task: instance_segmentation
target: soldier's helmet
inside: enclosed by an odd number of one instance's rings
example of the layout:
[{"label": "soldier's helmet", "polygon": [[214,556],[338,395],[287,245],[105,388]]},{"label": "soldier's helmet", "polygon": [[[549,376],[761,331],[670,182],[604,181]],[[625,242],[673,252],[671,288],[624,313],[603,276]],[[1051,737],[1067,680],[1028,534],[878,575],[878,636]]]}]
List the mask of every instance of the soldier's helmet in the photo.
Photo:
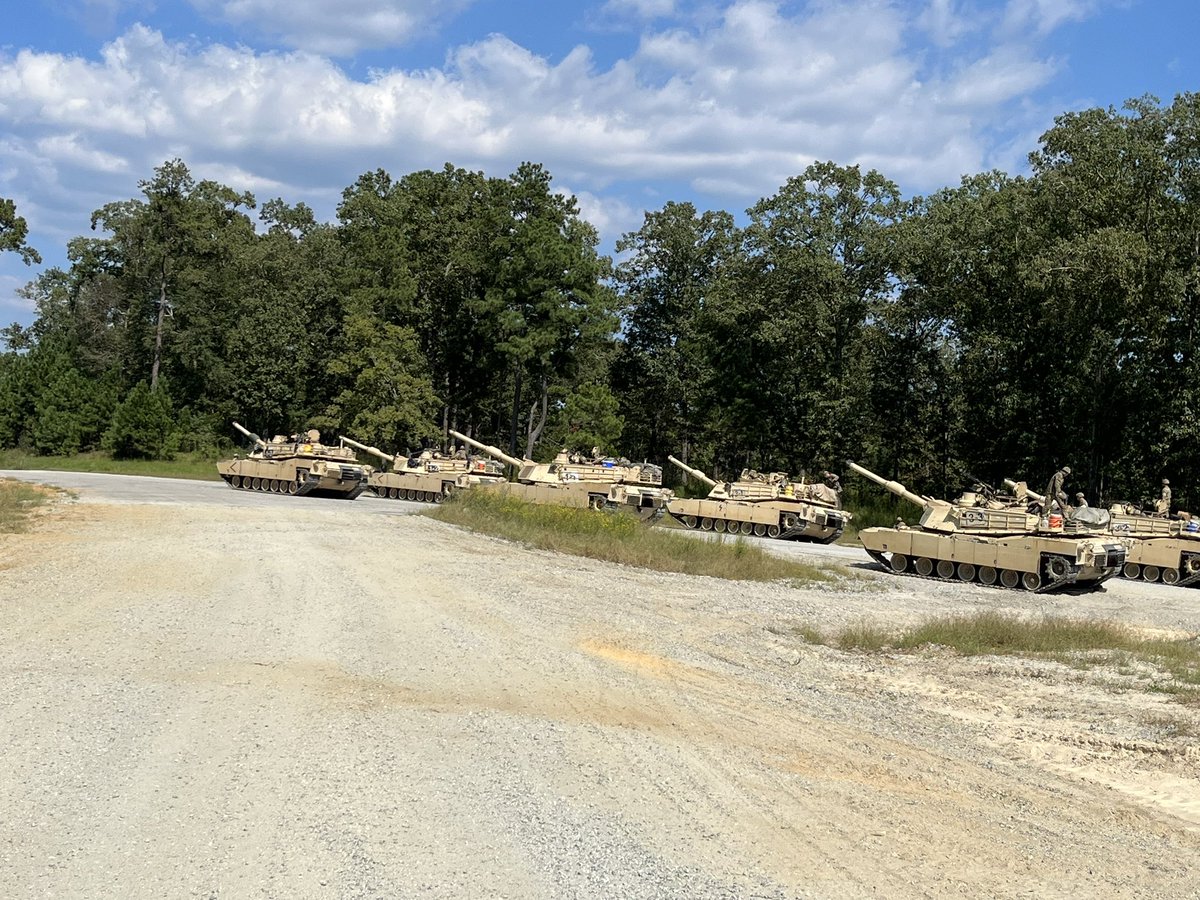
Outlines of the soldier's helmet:
[{"label": "soldier's helmet", "polygon": [[1084,500],[1086,495],[1082,492],[1078,492],[1075,496],[1077,500]]},{"label": "soldier's helmet", "polygon": [[1063,466],[1062,471],[1064,475],[1069,475],[1073,472],[1071,472],[1071,468],[1068,466]]},{"label": "soldier's helmet", "polygon": [[1162,479],[1162,484],[1165,486],[1169,486],[1169,481],[1166,477]]}]

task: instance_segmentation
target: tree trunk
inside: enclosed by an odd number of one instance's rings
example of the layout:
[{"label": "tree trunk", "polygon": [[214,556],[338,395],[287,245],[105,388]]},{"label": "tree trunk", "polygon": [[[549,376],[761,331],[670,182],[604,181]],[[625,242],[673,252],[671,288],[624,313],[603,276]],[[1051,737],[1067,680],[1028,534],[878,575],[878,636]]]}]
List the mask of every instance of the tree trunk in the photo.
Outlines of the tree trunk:
[{"label": "tree trunk", "polygon": [[[536,401],[531,405],[529,415],[527,430],[526,458],[532,458],[533,449],[540,437],[547,420],[548,412],[548,385],[544,376],[540,384],[540,401]],[[540,402],[540,417],[535,425],[535,417]]]},{"label": "tree trunk", "polygon": [[509,454],[515,457],[517,445],[517,432],[520,414],[521,394],[521,373],[519,368],[514,368],[514,385],[513,400],[510,431]]},{"label": "tree trunk", "polygon": [[160,295],[158,303],[158,311],[156,328],[154,353],[152,365],[150,387],[151,392],[156,390],[160,367],[164,324],[167,302],[167,281],[166,262],[164,258],[160,272]]}]

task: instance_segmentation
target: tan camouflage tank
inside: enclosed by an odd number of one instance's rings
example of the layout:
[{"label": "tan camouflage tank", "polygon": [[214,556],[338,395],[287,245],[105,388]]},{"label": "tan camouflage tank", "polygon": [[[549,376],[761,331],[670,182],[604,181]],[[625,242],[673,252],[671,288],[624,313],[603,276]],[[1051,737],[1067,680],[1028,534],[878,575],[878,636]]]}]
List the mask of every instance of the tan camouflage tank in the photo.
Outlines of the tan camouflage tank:
[{"label": "tan camouflage tank", "polygon": [[466,488],[486,482],[503,480],[503,465],[493,459],[452,454],[447,456],[435,451],[426,450],[414,457],[388,454],[374,447],[362,444],[343,435],[340,439],[342,444],[372,455],[393,466],[391,471],[375,471],[368,477],[368,486],[375,495],[390,499],[403,499],[411,501],[439,503],[455,490]]},{"label": "tan camouflage tank", "polygon": [[517,459],[492,446],[481,443],[451,429],[449,435],[517,469],[517,482],[502,482],[494,488],[529,502],[598,509],[631,509],[644,519],[658,518],[674,494],[663,487],[661,467],[648,463],[631,463],[627,460],[599,456],[598,452],[587,458],[561,451],[551,463],[539,463],[529,459]]},{"label": "tan camouflage tank", "polygon": [[1092,525],[1090,533],[1066,533],[1062,524],[1055,527],[1022,506],[985,502],[957,503],[916,495],[897,482],[884,479],[849,460],[849,468],[922,509],[920,521],[911,527],[900,521],[893,527],[874,527],[858,532],[866,553],[893,572],[1015,588],[1038,592],[1063,589],[1094,590],[1125,566],[1126,545],[1103,532],[1105,525]]},{"label": "tan camouflage tank", "polygon": [[[1131,503],[1117,503],[1108,508],[1109,521],[1108,532],[1126,544],[1128,554],[1121,573],[1125,578],[1181,586],[1200,585],[1200,521],[1185,512],[1148,512]],[[1041,503],[1044,496],[1028,491],[1029,498]],[[1072,517],[1068,517],[1064,525],[1069,528]]]},{"label": "tan camouflage tank", "polygon": [[317,429],[288,437],[280,434],[268,442],[234,421],[233,426],[255,444],[249,455],[218,462],[217,469],[223,480],[235,489],[298,495],[319,494],[354,499],[365,490],[372,467],[358,464],[353,452],[346,448],[322,445]]},{"label": "tan camouflage tank", "polygon": [[670,455],[667,460],[712,488],[704,499],[673,498],[667,505],[667,512],[689,529],[831,543],[839,537],[852,516],[841,508],[840,485],[836,476],[829,475],[829,484],[791,482],[785,473],[760,474],[746,469],[735,482],[719,482]]}]

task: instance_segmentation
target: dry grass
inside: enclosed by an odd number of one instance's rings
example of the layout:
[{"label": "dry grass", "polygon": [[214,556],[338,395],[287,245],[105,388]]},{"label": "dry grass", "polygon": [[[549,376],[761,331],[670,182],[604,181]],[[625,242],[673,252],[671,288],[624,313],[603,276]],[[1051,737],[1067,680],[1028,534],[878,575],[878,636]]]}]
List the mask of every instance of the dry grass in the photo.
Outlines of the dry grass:
[{"label": "dry grass", "polygon": [[40,456],[17,450],[2,450],[0,454],[0,469],[25,470],[44,470],[90,472],[195,479],[215,481],[219,479],[213,459],[205,455],[181,453],[171,460],[116,460],[104,452],[93,452],[83,453],[72,456]]},{"label": "dry grass", "polygon": [[33,509],[52,500],[56,494],[55,490],[44,486],[31,484],[11,479],[0,479],[0,533],[13,533],[25,530],[28,518]]},{"label": "dry grass", "polygon": [[864,621],[825,635],[806,625],[792,629],[809,643],[819,643],[845,650],[911,652],[932,648],[949,648],[963,655],[1011,655],[1050,659],[1081,669],[1107,666],[1128,673],[1141,669],[1152,673],[1145,685],[1148,690],[1169,694],[1186,705],[1200,705],[1200,635],[1176,640],[1145,636],[1136,629],[1116,622],[1047,616],[1033,619],[987,611],[968,615],[940,616],[903,631],[888,631]]},{"label": "dry grass", "polygon": [[757,581],[788,580],[798,584],[829,581],[835,577],[827,570],[774,557],[741,538],[700,540],[671,530],[652,528],[629,513],[591,510],[528,503],[493,491],[475,490],[458,493],[452,500],[427,513],[439,520],[538,548],[660,571]]}]

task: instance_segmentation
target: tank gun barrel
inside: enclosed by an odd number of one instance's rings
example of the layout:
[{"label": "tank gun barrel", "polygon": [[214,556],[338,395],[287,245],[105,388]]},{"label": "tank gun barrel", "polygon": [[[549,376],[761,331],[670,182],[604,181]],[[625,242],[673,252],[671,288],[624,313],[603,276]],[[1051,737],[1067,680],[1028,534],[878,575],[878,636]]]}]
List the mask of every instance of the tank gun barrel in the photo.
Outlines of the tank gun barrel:
[{"label": "tank gun barrel", "polygon": [[705,483],[711,487],[715,487],[717,482],[702,471],[689,466],[673,456],[668,455],[668,460],[686,473]]},{"label": "tank gun barrel", "polygon": [[491,456],[519,469],[525,465],[523,461],[505,453],[498,448],[493,446],[484,444],[454,430],[450,429],[448,433],[456,438],[473,447]]},{"label": "tank gun barrel", "polygon": [[[1044,502],[1044,495],[1026,489],[1026,496],[1031,500],[1040,503]],[[1018,488],[1018,483],[1006,477],[1003,482],[1005,486],[1014,489]]]},{"label": "tank gun barrel", "polygon": [[266,447],[266,441],[258,435],[250,431],[236,421],[232,421],[234,428],[261,447]]},{"label": "tank gun barrel", "polygon": [[897,481],[889,481],[850,460],[846,460],[847,464],[850,469],[872,481],[892,493],[922,507],[930,506],[930,501],[910,491]]},{"label": "tank gun barrel", "polygon": [[365,445],[343,435],[339,437],[340,441],[344,444],[366,453],[373,455],[386,462],[394,463],[397,459],[392,455],[387,453],[375,447]]}]

